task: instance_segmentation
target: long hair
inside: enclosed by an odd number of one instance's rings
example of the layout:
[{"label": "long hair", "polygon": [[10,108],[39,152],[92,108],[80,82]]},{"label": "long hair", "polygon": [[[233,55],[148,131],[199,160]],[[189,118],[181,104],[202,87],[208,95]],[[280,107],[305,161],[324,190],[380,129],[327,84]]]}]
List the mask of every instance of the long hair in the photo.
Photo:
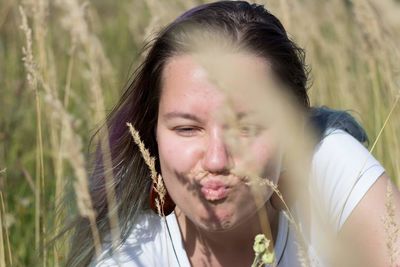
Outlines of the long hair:
[{"label": "long hair", "polygon": [[[94,164],[89,183],[91,196],[96,214],[96,221],[102,240],[110,231],[107,215],[109,211],[106,194],[105,172],[111,172],[114,178],[113,185],[115,189],[118,215],[122,240],[126,239],[129,232],[140,212],[149,208],[148,201],[148,196],[151,184],[150,173],[126,126],[127,121],[131,123],[139,133],[144,143],[152,155],[157,158],[158,154],[155,133],[160,95],[162,71],[167,61],[173,56],[190,50],[190,40],[194,35],[193,29],[203,29],[214,34],[220,34],[230,42],[234,44],[247,49],[271,63],[274,73],[286,86],[301,106],[307,111],[310,106],[307,93],[308,69],[305,63],[304,52],[288,36],[280,21],[261,5],[248,3],[244,1],[221,1],[213,3],[200,5],[184,13],[158,33],[155,39],[148,44],[149,49],[143,62],[136,70],[119,101],[107,118],[103,127],[107,127],[110,136],[101,138],[108,138],[112,163],[112,169],[108,171],[103,163],[104,153],[98,148],[94,156]],[[94,246],[88,220],[84,218],[79,218],[76,223],[70,251],[67,261],[67,266],[87,266],[94,257]],[[159,163],[156,159],[156,170],[160,172]]]}]

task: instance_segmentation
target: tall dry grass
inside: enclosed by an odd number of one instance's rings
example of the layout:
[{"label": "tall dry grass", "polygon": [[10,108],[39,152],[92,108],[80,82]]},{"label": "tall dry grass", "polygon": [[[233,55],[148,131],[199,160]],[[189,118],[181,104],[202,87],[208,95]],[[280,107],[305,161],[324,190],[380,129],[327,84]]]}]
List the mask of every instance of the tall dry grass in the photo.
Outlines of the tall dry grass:
[{"label": "tall dry grass", "polygon": [[[90,136],[103,121],[105,115],[117,98],[131,71],[140,61],[140,49],[145,39],[149,39],[155,31],[186,9],[202,1],[173,0],[169,1],[137,1],[125,0],[114,3],[103,0],[88,2],[73,0],[66,1],[32,0],[17,1],[3,0],[0,5],[0,186],[2,202],[0,216],[0,266],[62,266],[68,247],[62,240],[45,246],[51,238],[60,228],[62,223],[71,219],[71,214],[78,212],[92,220],[94,239],[97,235],[87,188],[88,146]],[[395,183],[400,187],[400,140],[399,136],[400,126],[398,101],[400,97],[399,57],[400,29],[400,3],[394,0],[382,1],[341,0],[323,1],[314,0],[292,1],[264,1],[267,7],[280,18],[290,34],[306,50],[308,62],[312,68],[312,85],[310,93],[313,104],[351,110],[365,127],[370,137],[372,153],[381,161]],[[72,204],[56,217],[56,212],[63,199],[75,200],[77,204]],[[111,213],[110,220],[112,224],[119,225],[115,214]],[[112,190],[108,194],[108,201],[113,205],[114,194]],[[108,152],[108,143],[102,143],[102,150]],[[114,227],[113,237],[118,239],[118,228]],[[65,195],[72,188],[74,195]],[[105,158],[105,165],[110,164],[110,159]]]}]

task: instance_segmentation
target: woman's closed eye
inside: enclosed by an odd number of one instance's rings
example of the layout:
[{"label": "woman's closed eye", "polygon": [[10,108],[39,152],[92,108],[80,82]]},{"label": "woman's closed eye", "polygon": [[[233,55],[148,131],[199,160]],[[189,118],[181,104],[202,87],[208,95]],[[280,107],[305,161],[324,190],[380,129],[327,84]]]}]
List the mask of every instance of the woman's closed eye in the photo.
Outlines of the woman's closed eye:
[{"label": "woman's closed eye", "polygon": [[173,129],[177,134],[186,137],[190,137],[196,135],[200,130],[200,128],[193,126],[178,126]]},{"label": "woman's closed eye", "polygon": [[239,125],[239,127],[240,135],[244,137],[252,137],[256,136],[262,132],[265,128],[257,124],[241,124],[243,125]]}]

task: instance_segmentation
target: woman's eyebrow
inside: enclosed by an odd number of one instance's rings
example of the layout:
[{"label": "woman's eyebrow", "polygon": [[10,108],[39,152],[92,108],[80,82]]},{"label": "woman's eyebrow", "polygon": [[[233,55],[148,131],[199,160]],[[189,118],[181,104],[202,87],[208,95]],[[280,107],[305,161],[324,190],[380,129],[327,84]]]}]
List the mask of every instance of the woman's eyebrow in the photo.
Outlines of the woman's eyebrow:
[{"label": "woman's eyebrow", "polygon": [[201,123],[202,121],[200,118],[193,114],[189,113],[182,112],[176,111],[172,111],[172,112],[165,113],[163,117],[167,120],[169,120],[175,118],[182,118],[192,120]]},{"label": "woman's eyebrow", "polygon": [[254,118],[254,115],[255,117],[257,113],[255,111],[251,110],[249,111],[241,111],[236,113],[236,119],[240,121],[241,120],[252,118]]},{"label": "woman's eyebrow", "polygon": [[249,113],[247,112],[240,112],[236,113],[236,117],[239,121],[240,120],[249,116]]}]

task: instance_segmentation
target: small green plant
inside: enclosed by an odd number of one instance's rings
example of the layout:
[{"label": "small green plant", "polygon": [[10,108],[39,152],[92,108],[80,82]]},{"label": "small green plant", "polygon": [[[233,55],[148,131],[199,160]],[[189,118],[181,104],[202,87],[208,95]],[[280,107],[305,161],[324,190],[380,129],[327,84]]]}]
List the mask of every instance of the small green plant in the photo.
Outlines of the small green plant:
[{"label": "small green plant", "polygon": [[271,264],[274,262],[275,256],[273,249],[272,251],[268,250],[270,242],[270,240],[266,238],[264,234],[257,234],[254,241],[253,249],[255,253],[255,258],[251,266],[251,267],[255,267],[262,266],[265,264]]}]

